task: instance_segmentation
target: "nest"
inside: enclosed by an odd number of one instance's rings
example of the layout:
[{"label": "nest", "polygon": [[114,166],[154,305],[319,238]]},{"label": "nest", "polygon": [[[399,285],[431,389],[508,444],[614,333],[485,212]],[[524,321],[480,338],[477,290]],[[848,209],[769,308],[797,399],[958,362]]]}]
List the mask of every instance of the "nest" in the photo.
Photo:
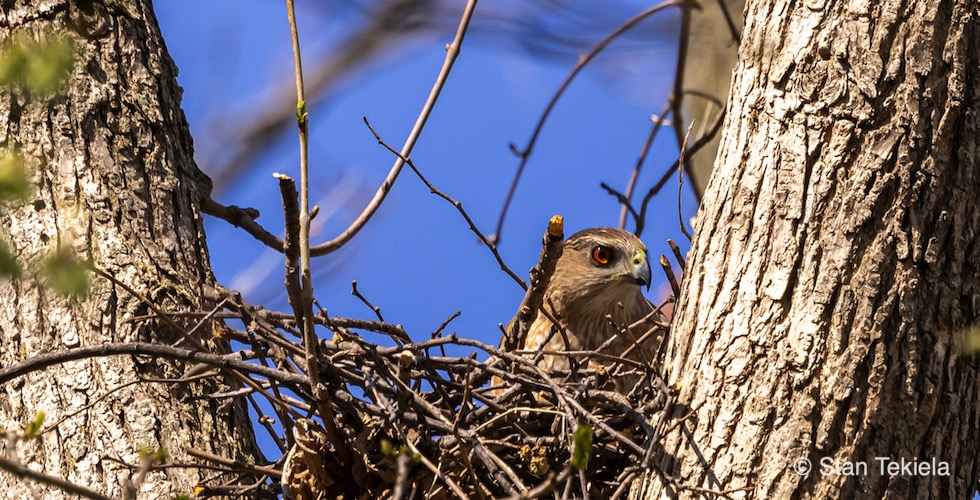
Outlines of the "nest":
[{"label": "nest", "polygon": [[[671,398],[657,370],[623,359],[611,369],[584,369],[597,353],[507,352],[481,342],[441,333],[452,317],[426,340],[414,343],[400,326],[378,321],[331,317],[321,310],[314,322],[334,332],[334,339],[317,343],[318,382],[307,385],[282,381],[305,379],[309,364],[293,316],[251,306],[233,292],[218,289],[227,310],[215,316],[242,320],[245,331],[224,327],[223,335],[251,347],[242,353],[291,376],[254,381],[273,404],[276,417],[284,430],[283,456],[271,466],[282,469],[281,479],[268,492],[281,492],[288,498],[531,498],[539,496],[614,498],[627,492],[632,482],[655,463],[658,439],[664,432],[664,407]],[[534,358],[546,354],[570,356],[572,371],[544,373]],[[627,395],[611,391],[612,380],[631,377],[637,381]],[[463,356],[447,356],[447,352],[469,352]]]}]

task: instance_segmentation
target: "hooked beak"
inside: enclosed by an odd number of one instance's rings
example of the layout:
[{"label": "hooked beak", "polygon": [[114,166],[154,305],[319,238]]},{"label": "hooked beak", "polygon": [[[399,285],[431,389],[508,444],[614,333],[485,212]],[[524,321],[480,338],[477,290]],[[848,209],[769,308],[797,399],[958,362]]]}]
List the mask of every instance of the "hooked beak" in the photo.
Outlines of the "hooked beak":
[{"label": "hooked beak", "polygon": [[651,268],[645,251],[641,251],[636,253],[632,260],[633,270],[630,275],[637,285],[644,286],[649,290],[651,283]]}]

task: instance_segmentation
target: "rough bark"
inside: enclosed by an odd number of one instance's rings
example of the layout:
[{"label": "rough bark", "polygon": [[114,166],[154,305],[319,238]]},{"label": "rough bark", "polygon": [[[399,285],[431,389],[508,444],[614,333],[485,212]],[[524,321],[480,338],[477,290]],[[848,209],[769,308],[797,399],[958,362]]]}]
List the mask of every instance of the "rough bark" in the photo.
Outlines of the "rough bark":
[{"label": "rough bark", "polygon": [[[22,150],[34,191],[26,204],[4,207],[0,214],[0,238],[26,268],[36,265],[58,247],[67,248],[151,299],[165,310],[207,310],[200,287],[213,282],[197,201],[200,192],[210,190],[210,182],[193,163],[191,141],[182,111],[175,67],[164,46],[149,0],[67,1],[6,0],[0,12],[0,38],[16,33],[67,33],[74,41],[77,62],[62,94],[47,99],[16,88],[0,90],[0,146]],[[19,445],[19,458],[31,467],[118,498],[129,472],[106,459],[110,457],[138,465],[138,449],[166,449],[172,462],[192,463],[183,450],[189,446],[253,463],[255,451],[247,413],[243,405],[193,397],[216,387],[191,386],[180,392],[171,384],[149,383],[129,386],[66,421],[40,439]],[[93,279],[87,299],[67,300],[51,290],[37,275],[29,271],[16,280],[0,280],[0,364],[6,366],[46,351],[110,342],[175,340],[175,333],[161,322],[127,322],[130,318],[148,313],[146,305],[105,279]],[[176,376],[178,366],[156,360],[124,356],[75,362],[27,376],[3,387],[0,393],[0,427],[20,429],[40,411],[46,412],[48,424],[95,401],[102,394],[139,377]],[[139,497],[168,498],[189,493],[204,476],[194,468],[172,468],[148,474]],[[0,488],[15,498],[29,497],[23,481],[0,471]],[[58,498],[64,494],[33,483],[44,498]]]},{"label": "rough bark", "polygon": [[[740,498],[967,498],[977,488],[980,414],[980,373],[976,356],[958,350],[957,337],[980,316],[980,9],[975,0],[804,1],[750,0],[721,152],[701,210],[667,358],[669,376],[680,392],[673,418],[690,417],[666,435],[658,464],[669,482],[652,473],[633,490],[633,497],[702,496],[704,487]],[[879,458],[948,462],[949,474],[882,474]],[[831,474],[847,464],[867,463],[868,472],[850,476]],[[794,473],[793,464],[807,458],[814,468],[807,476]]]}]

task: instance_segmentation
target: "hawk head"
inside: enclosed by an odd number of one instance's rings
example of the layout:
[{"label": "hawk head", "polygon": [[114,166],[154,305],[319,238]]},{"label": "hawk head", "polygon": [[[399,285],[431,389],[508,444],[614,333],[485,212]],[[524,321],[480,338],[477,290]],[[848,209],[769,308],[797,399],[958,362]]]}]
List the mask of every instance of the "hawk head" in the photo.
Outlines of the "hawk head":
[{"label": "hawk head", "polygon": [[[549,310],[560,324],[554,325],[548,315],[539,312],[529,327],[525,339],[517,344],[525,350],[574,351],[603,349],[603,354],[624,357],[645,364],[652,363],[657,353],[660,337],[653,335],[655,326],[655,310],[643,295],[641,287],[651,284],[651,270],[646,247],[634,234],[616,228],[598,227],[580,231],[567,239],[545,292],[543,310]],[[569,370],[569,358],[561,355],[545,354],[539,365],[546,370]],[[627,390],[629,379],[620,377],[616,390]],[[590,366],[609,364],[607,360],[595,358],[589,362]]]},{"label": "hawk head", "polygon": [[[638,237],[624,230],[604,227],[581,230],[566,241],[545,295],[545,305],[552,307],[567,333],[568,346],[551,335],[551,323],[542,315],[538,315],[528,334],[525,345],[531,349],[543,343],[551,336],[551,347],[558,350],[594,349],[620,332],[622,328],[646,316],[653,309],[643,295],[641,287],[651,285],[651,272],[646,247]],[[619,352],[626,348],[634,335],[618,335],[624,346]]]},{"label": "hawk head", "polygon": [[640,286],[650,287],[651,271],[646,247],[638,237],[624,230],[606,227],[585,229],[573,235],[566,241],[549,288],[551,299],[560,301],[567,307],[578,308],[590,305],[605,309],[619,301],[632,301],[642,296]]}]

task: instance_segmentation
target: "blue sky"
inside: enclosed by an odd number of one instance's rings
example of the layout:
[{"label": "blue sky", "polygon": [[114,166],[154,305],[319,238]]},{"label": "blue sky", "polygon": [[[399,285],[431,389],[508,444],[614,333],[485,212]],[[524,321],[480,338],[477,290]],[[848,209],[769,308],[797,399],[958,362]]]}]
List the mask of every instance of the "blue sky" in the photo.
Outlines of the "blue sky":
[{"label": "blue sky", "polygon": [[[531,158],[505,226],[500,251],[507,264],[522,278],[535,263],[549,216],[564,215],[567,235],[586,227],[618,224],[620,205],[599,186],[601,181],[623,190],[649,129],[651,115],[662,110],[673,78],[675,12],[669,11],[644,22],[654,35],[624,39],[580,75],[554,111]],[[377,215],[345,250],[313,260],[317,300],[333,315],[373,319],[373,313],[350,293],[352,279],[390,322],[403,324],[413,339],[424,339],[454,311],[463,313],[446,330],[494,344],[499,340],[498,324],[510,321],[524,292],[503,272],[451,205],[430,193],[407,168]],[[547,103],[575,63],[574,49],[566,56],[546,57],[522,49],[506,32],[497,36],[481,15],[493,1],[478,6],[471,34],[411,158],[435,186],[461,202],[484,233],[492,233],[509,184],[519,163],[507,145],[524,146]],[[170,0],[155,5],[167,47],[178,67],[184,106],[201,166],[207,173],[210,156],[226,147],[228,133],[263,110],[278,87],[292,87],[293,66],[284,2],[261,0],[212,1]],[[399,148],[412,126],[444,59],[445,45],[453,39],[451,29],[392,48],[389,55],[351,75],[327,101],[311,109],[311,198],[324,207],[319,218],[327,222],[313,238],[316,243],[332,238],[350,223],[385,178],[395,158],[379,146],[361,120],[365,115],[388,142]],[[214,272],[221,283],[243,289],[247,299],[274,309],[289,310],[282,289],[282,261],[245,233],[211,217],[205,223]],[[288,131],[241,177],[215,196],[220,203],[254,207],[263,212],[259,222],[278,234],[282,227],[279,191],[272,172],[282,172],[298,178],[298,149],[295,131]],[[344,35],[352,13],[330,13],[329,5],[298,2],[305,68],[309,68]],[[665,239],[672,238],[687,250],[677,217],[677,184],[674,180],[653,203],[648,228],[642,236],[653,257],[670,253]],[[644,192],[676,158],[677,149],[667,132],[656,142],[639,183]],[[649,3],[623,2],[626,7],[577,51],[582,51]],[[682,203],[685,221],[695,215],[697,204],[685,186]]]}]

